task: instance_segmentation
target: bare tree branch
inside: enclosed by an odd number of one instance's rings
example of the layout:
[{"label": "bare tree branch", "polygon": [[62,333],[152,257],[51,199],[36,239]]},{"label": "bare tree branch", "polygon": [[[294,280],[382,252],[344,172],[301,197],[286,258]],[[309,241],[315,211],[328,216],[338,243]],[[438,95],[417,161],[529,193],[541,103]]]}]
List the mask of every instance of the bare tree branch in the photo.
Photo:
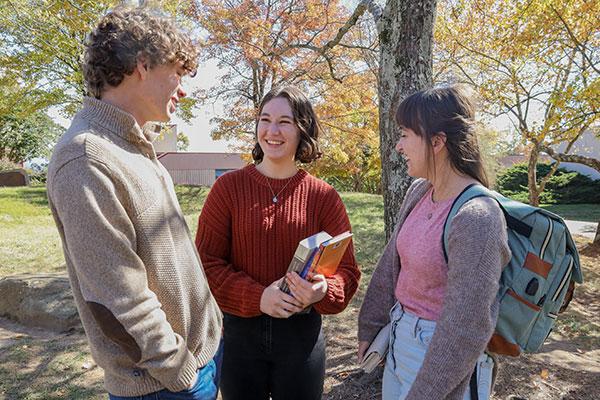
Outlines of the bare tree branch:
[{"label": "bare tree branch", "polygon": [[590,167],[600,172],[600,160],[589,157],[571,154],[559,153],[555,152],[552,148],[544,145],[541,145],[540,149],[545,152],[551,157],[556,160],[560,162],[568,162],[579,163]]}]

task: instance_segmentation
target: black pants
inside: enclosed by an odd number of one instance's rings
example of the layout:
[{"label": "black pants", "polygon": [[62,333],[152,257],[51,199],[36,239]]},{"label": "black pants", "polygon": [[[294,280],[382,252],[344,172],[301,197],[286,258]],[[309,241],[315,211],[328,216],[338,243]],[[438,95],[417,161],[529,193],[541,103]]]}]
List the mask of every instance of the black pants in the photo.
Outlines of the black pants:
[{"label": "black pants", "polygon": [[223,400],[268,400],[269,396],[274,400],[321,400],[325,370],[325,346],[321,326],[321,316],[313,310],[308,314],[292,316],[288,319],[273,318],[265,315],[251,318],[243,318],[228,314],[224,314],[224,348],[221,381],[220,386]]}]

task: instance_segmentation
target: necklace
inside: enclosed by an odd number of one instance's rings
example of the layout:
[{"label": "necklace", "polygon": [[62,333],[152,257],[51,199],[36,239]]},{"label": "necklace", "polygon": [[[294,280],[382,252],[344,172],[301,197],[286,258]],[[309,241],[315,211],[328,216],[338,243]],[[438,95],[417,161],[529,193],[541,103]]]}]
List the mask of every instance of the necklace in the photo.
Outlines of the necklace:
[{"label": "necklace", "polygon": [[291,181],[293,177],[291,178],[289,178],[285,185],[281,188],[277,194],[276,195],[272,188],[269,181],[269,178],[266,179],[269,188],[273,197],[272,196],[272,201],[274,204],[278,203],[278,197],[283,191]]},{"label": "necklace", "polygon": [[427,220],[429,220],[432,218],[433,214],[437,209],[439,204],[438,203],[440,202],[435,202],[433,199],[433,191],[432,189],[430,196],[431,210],[426,216]]}]

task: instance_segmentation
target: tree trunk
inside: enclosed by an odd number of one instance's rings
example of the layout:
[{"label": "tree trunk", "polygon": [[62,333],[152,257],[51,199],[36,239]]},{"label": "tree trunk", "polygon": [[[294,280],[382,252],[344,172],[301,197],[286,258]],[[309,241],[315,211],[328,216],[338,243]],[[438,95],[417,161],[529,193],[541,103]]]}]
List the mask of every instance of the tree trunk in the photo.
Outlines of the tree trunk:
[{"label": "tree trunk", "polygon": [[597,227],[596,233],[594,238],[593,241],[593,245],[600,245],[600,222],[599,220]]},{"label": "tree trunk", "polygon": [[539,206],[539,198],[540,192],[537,185],[537,169],[536,169],[540,151],[538,143],[533,143],[529,157],[528,170],[528,182],[529,200],[529,204],[533,206]]},{"label": "tree trunk", "polygon": [[398,131],[395,121],[395,111],[401,100],[410,94],[432,86],[432,51],[435,14],[437,0],[410,1],[406,0],[388,0],[378,25],[380,44],[379,87],[380,148],[382,165],[382,186],[384,201],[384,212],[386,239],[389,239],[397,221],[397,214],[406,191],[412,180],[407,174],[405,162],[394,149],[398,138]]}]

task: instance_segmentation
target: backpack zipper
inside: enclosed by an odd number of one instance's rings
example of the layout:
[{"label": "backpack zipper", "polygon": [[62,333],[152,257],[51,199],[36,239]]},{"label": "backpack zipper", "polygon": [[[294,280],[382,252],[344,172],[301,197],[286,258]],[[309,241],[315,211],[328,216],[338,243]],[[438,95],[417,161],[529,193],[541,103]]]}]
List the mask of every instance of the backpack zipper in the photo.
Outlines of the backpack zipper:
[{"label": "backpack zipper", "polygon": [[573,258],[571,258],[567,270],[564,275],[559,286],[552,299],[553,302],[556,301],[560,294],[566,283],[569,279],[571,274],[570,274],[574,263]]},{"label": "backpack zipper", "polygon": [[553,220],[548,218],[549,222],[549,226],[546,237],[542,246],[540,253],[540,257],[543,261],[545,253],[545,252],[550,240],[553,230]]}]

